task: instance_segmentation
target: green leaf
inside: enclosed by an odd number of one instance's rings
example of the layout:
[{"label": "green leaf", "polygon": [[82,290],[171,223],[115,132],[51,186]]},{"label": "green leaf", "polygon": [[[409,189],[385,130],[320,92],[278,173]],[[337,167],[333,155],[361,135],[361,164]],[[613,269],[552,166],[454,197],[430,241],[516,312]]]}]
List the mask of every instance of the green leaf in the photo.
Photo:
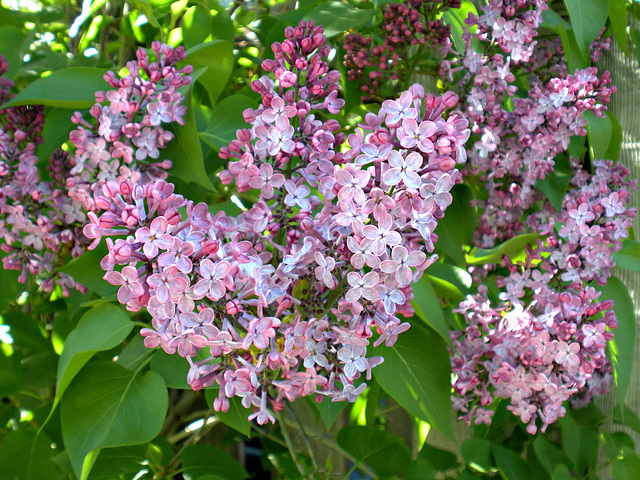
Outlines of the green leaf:
[{"label": "green leaf", "polygon": [[[246,436],[250,436],[251,432],[251,423],[247,417],[253,412],[243,406],[239,397],[235,396],[229,399],[229,410],[226,412],[214,412],[215,414],[223,423]],[[214,400],[219,396],[219,389],[217,388],[205,389],[205,397],[210,409],[213,411],[213,406]]]},{"label": "green leaf", "polygon": [[635,444],[632,438],[627,434],[623,432],[615,432],[612,434],[608,432],[602,432],[603,448],[608,458],[612,460],[623,457],[626,449],[633,451],[635,448]]},{"label": "green leaf", "polygon": [[13,80],[23,63],[24,54],[27,52],[28,46],[26,41],[28,36],[23,33],[18,27],[6,25],[0,28],[0,43],[1,47],[0,54],[4,55],[8,64],[8,71],[3,75],[9,80]]},{"label": "green leaf", "polygon": [[542,12],[543,24],[549,27],[554,30],[557,30],[558,26],[561,25],[566,29],[570,29],[571,25],[562,18],[556,11],[551,8],[548,8]]},{"label": "green leaf", "polygon": [[609,299],[615,302],[613,309],[616,315],[618,326],[614,332],[614,338],[608,344],[614,375],[619,403],[623,405],[631,378],[634,365],[633,357],[635,348],[636,328],[636,319],[633,301],[624,283],[616,277],[611,276],[604,287],[597,287],[602,293],[599,299],[600,301]]},{"label": "green leaf", "polygon": [[25,380],[25,384],[31,389],[35,391],[44,388],[48,388],[54,386],[56,382],[56,368],[58,360],[58,355],[51,351],[32,355],[22,360],[21,365],[22,370]]},{"label": "green leaf", "polygon": [[107,70],[89,67],[70,67],[64,69],[56,70],[49,75],[35,80],[11,100],[2,106],[2,108],[23,105],[45,105],[69,109],[80,109],[89,108],[95,104],[95,92],[106,89],[109,85],[102,79]]},{"label": "green leaf", "polygon": [[634,454],[631,454],[623,458],[614,460],[612,466],[613,475],[615,480],[636,480],[640,478],[640,457]]},{"label": "green leaf", "polygon": [[133,324],[122,309],[112,304],[106,304],[93,308],[84,314],[76,327],[65,340],[64,347],[58,363],[56,393],[51,413],[52,414],[74,377],[97,351],[108,350],[118,345],[126,338],[133,328]]},{"label": "green leaf", "polygon": [[613,130],[613,126],[610,117],[606,116],[602,119],[589,111],[585,111],[584,116],[587,121],[587,129],[591,159],[604,159],[612,140]]},{"label": "green leaf", "polygon": [[197,80],[206,90],[212,105],[215,105],[220,95],[224,89],[230,77],[234,65],[233,44],[226,40],[213,40],[213,41],[194,46],[186,51],[187,56],[179,65],[192,65],[194,70],[205,69],[199,76]]},{"label": "green leaf", "polygon": [[53,350],[52,346],[47,337],[47,333],[42,324],[39,323],[33,315],[30,315],[17,311],[2,312],[2,323],[10,327],[9,333],[12,337],[15,343],[21,346],[21,348],[32,350],[35,352],[45,352]]},{"label": "green leaf", "polygon": [[536,454],[544,468],[551,474],[554,474],[554,472],[559,465],[564,465],[572,469],[574,464],[571,461],[562,450],[562,449],[543,436],[539,436],[533,441],[533,446]]},{"label": "green leaf", "polygon": [[572,461],[576,471],[580,478],[585,472],[585,470],[589,464],[597,459],[598,448],[599,442],[597,430],[588,429],[581,427],[568,412],[565,416],[559,419],[562,436],[562,443],[563,449]]},{"label": "green leaf", "polygon": [[447,343],[451,342],[449,331],[442,309],[434,288],[432,284],[427,277],[423,277],[417,283],[413,284],[413,291],[414,297],[412,304],[418,317],[424,321],[438,333]]},{"label": "green leaf", "polygon": [[119,287],[108,283],[103,277],[105,273],[99,266],[101,261],[108,253],[108,248],[103,241],[93,250],[87,250],[80,256],[70,261],[58,270],[71,276],[78,282],[92,291],[103,297],[107,297],[115,294]]},{"label": "green leaf", "polygon": [[408,469],[411,459],[409,449],[399,437],[372,427],[352,425],[342,428],[337,436],[337,443],[354,457],[357,465],[364,464],[368,466],[381,476],[385,476],[401,474]]},{"label": "green leaf", "polygon": [[33,430],[19,430],[6,434],[0,447],[0,460],[2,467],[2,478],[6,480],[55,480],[59,477],[60,473],[56,466],[51,460],[52,455],[57,452],[51,446],[51,440],[43,433],[38,434]]},{"label": "green leaf", "polygon": [[497,465],[499,471],[504,480],[527,480],[533,479],[537,478],[523,458],[521,458],[515,451],[493,444],[493,452]]},{"label": "green leaf", "polygon": [[618,404],[614,407],[613,416],[613,421],[618,424],[626,426],[630,428],[639,433],[640,433],[640,419],[636,413],[627,406]]},{"label": "green leaf", "polygon": [[487,440],[478,438],[472,438],[463,442],[460,447],[460,453],[468,465],[472,468],[482,473],[487,473],[497,470],[492,455],[492,443]]},{"label": "green leaf", "polygon": [[564,465],[557,465],[552,474],[552,480],[574,480],[575,478],[571,473],[569,469]]},{"label": "green leaf", "polygon": [[185,98],[184,103],[190,107],[184,117],[184,125],[180,125],[176,123],[170,125],[169,129],[174,133],[175,137],[161,153],[162,157],[172,161],[173,163],[170,173],[184,180],[193,182],[210,190],[215,190],[205,170],[202,149],[196,126],[196,123],[192,106],[191,95],[193,85],[189,85],[184,94]]},{"label": "green leaf", "polygon": [[157,373],[150,371],[143,375],[138,372],[133,372],[112,362],[91,362],[76,377],[74,382],[68,389],[61,406],[61,421],[64,443],[77,476],[85,478],[88,473],[85,458],[99,449],[109,447],[116,447],[140,444],[151,441],[160,431],[168,408],[168,397],[167,390],[162,379]]},{"label": "green leaf", "polygon": [[225,98],[218,103],[212,111],[208,126],[206,131],[200,133],[201,138],[212,147],[218,150],[222,147],[228,146],[231,141],[236,139],[236,130],[251,127],[245,122],[242,112],[249,108],[255,109],[259,106],[257,102],[243,95],[237,94]]},{"label": "green leaf", "polygon": [[608,418],[595,403],[591,403],[583,408],[572,409],[572,416],[578,424],[586,428],[597,428],[605,422]]},{"label": "green leaf", "polygon": [[571,73],[578,69],[582,69],[587,68],[590,64],[590,56],[587,61],[582,53],[580,48],[577,43],[573,30],[565,28],[563,24],[558,24],[556,30],[562,41],[563,48],[567,59],[568,69]]},{"label": "green leaf", "polygon": [[434,330],[414,323],[407,332],[402,333],[392,348],[382,345],[372,349],[372,355],[384,355],[384,362],[373,370],[375,378],[384,390],[411,414],[432,425],[453,439],[450,417],[450,375],[449,354],[445,342]]},{"label": "green leaf", "polygon": [[336,420],[345,408],[348,402],[333,402],[324,396],[322,402],[317,402],[309,396],[307,396],[308,402],[314,409],[318,411],[328,432],[332,428]]},{"label": "green leaf", "polygon": [[188,48],[204,42],[210,33],[211,29],[211,14],[209,10],[199,5],[194,5],[187,10],[182,18],[181,29],[182,27],[182,35],[185,46]]},{"label": "green leaf", "polygon": [[2,286],[0,293],[0,311],[5,311],[6,307],[14,303],[25,289],[26,288],[22,283],[18,282],[18,278],[21,272],[18,270],[5,270],[4,268],[0,268],[0,283]]},{"label": "green leaf", "polygon": [[620,152],[622,144],[622,129],[620,124],[618,120],[612,112],[606,110],[605,114],[611,122],[612,128],[611,140],[608,148],[604,156],[605,159],[610,159],[614,161],[614,163],[617,162]]},{"label": "green leaf", "polygon": [[367,24],[373,20],[378,11],[374,9],[357,9],[346,3],[335,1],[323,2],[304,15],[303,19],[315,21],[317,25],[323,25],[325,37],[330,38],[357,27]]},{"label": "green leaf", "polygon": [[472,190],[467,186],[462,184],[454,186],[451,192],[453,196],[453,203],[446,209],[445,216],[439,220],[438,225],[435,231],[438,237],[436,248],[455,261],[458,266],[463,266],[465,261],[463,245],[472,243],[475,228],[477,221],[477,215],[474,207],[471,206],[474,200]]},{"label": "green leaf", "polygon": [[611,21],[611,25],[621,50],[629,56],[629,47],[627,44],[627,2],[624,0],[609,0],[609,18]]},{"label": "green leaf", "polygon": [[633,240],[626,240],[622,242],[622,248],[620,251],[612,253],[612,257],[615,262],[617,267],[627,270],[636,272],[640,271],[640,242]]},{"label": "green leaf", "polygon": [[69,134],[76,126],[70,121],[75,109],[68,109],[51,107],[46,109],[45,114],[45,119],[42,132],[42,137],[43,143],[37,147],[37,151],[38,163],[44,166],[48,164],[51,154],[69,140]]},{"label": "green leaf", "polygon": [[495,247],[488,249],[479,249],[475,248],[471,250],[467,259],[467,263],[475,264],[500,263],[504,255],[514,259],[525,252],[527,246],[531,245],[535,245],[541,235],[534,233],[529,233],[516,236]]},{"label": "green leaf", "polygon": [[447,9],[442,15],[442,19],[445,24],[450,26],[451,30],[451,37],[457,52],[465,52],[465,43],[463,37],[464,31],[470,31],[474,34],[477,28],[474,24],[471,28],[464,23],[470,12],[477,16],[477,10],[471,1],[464,0],[461,4],[460,8],[456,9]]},{"label": "green leaf", "polygon": [[147,453],[148,448],[147,445],[138,445],[134,446],[130,446],[101,449],[91,470],[90,479],[111,479],[120,478],[120,475],[134,473],[140,471],[148,458]]},{"label": "green leaf", "polygon": [[639,30],[635,28],[631,28],[630,30],[630,34],[634,48],[636,53],[636,57],[640,63],[640,30]]},{"label": "green leaf", "polygon": [[194,479],[206,475],[212,475],[219,479],[230,480],[239,480],[248,478],[248,475],[242,466],[223,451],[218,448],[207,445],[194,445],[186,448],[181,454],[183,473],[189,474],[189,477]]},{"label": "green leaf", "polygon": [[418,457],[428,461],[435,469],[442,472],[454,469],[458,464],[457,456],[453,453],[447,450],[441,449],[425,443],[419,452]]},{"label": "green leaf", "polygon": [[582,54],[585,59],[590,58],[590,48],[591,44],[600,34],[606,22],[609,12],[609,0],[565,0],[565,4],[567,8],[576,40]]},{"label": "green leaf", "polygon": [[151,369],[157,372],[164,380],[168,388],[179,389],[189,389],[190,387],[187,381],[187,377],[189,369],[189,365],[185,358],[175,355],[168,354],[161,349],[157,349],[153,356],[150,363]]},{"label": "green leaf", "polygon": [[144,337],[141,335],[136,335],[126,345],[119,354],[116,362],[126,368],[133,370],[137,369],[144,360],[149,356],[155,354],[155,352],[144,345]]},{"label": "green leaf", "polygon": [[568,160],[564,155],[556,155],[554,170],[546,177],[535,184],[537,188],[544,193],[555,209],[558,213],[562,207],[562,203],[568,190],[573,173]]}]

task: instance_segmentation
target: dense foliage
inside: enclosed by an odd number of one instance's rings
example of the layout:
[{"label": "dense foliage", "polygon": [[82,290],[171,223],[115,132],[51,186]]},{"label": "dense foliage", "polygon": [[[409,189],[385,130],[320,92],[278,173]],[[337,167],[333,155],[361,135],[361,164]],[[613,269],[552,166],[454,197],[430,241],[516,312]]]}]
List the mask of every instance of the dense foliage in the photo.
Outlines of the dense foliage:
[{"label": "dense foliage", "polygon": [[[0,230],[2,237],[0,369],[0,454],[8,479],[292,478],[533,479],[640,478],[640,457],[630,434],[604,425],[608,418],[640,432],[640,419],[625,404],[635,344],[635,319],[630,294],[611,268],[640,269],[640,250],[631,230],[637,211],[628,205],[638,184],[618,159],[623,128],[607,108],[617,80],[594,66],[614,39],[627,54],[638,31],[627,27],[627,15],[638,15],[638,5],[620,0],[535,0],[352,2],[111,1],[1,4],[0,13]],[[614,412],[603,413],[592,400],[615,390],[619,402]],[[450,439],[447,451],[428,434],[432,428]]]}]

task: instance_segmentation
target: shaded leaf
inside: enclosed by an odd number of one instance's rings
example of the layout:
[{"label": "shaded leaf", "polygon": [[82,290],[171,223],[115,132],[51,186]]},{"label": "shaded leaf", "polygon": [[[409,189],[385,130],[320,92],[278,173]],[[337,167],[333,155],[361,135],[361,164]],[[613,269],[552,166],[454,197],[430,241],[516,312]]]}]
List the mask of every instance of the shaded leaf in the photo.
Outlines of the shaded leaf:
[{"label": "shaded leaf", "polygon": [[409,449],[399,437],[372,427],[353,425],[342,428],[337,437],[338,444],[355,458],[358,464],[365,464],[382,476],[401,474],[408,469],[411,459]]},{"label": "shaded leaf", "polygon": [[461,455],[469,466],[475,470],[484,473],[495,471],[496,466],[492,454],[492,443],[487,440],[478,438],[473,438],[465,441],[461,444],[460,449]]},{"label": "shaded leaf", "polygon": [[384,390],[411,414],[432,425],[453,439],[450,417],[450,375],[449,354],[445,342],[436,332],[429,328],[414,324],[409,330],[399,335],[395,344],[391,348],[382,345],[372,349],[371,355],[384,355],[384,362],[373,370],[375,378]]},{"label": "shaded leaf", "polygon": [[204,167],[204,160],[200,141],[197,130],[191,99],[191,84],[186,91],[184,103],[190,107],[187,112],[183,117],[184,121],[184,125],[180,125],[176,123],[170,125],[169,129],[174,133],[175,137],[161,153],[162,157],[171,160],[173,163],[170,173],[184,180],[193,182],[210,190],[215,190],[208,176]]},{"label": "shaded leaf", "polygon": [[19,430],[6,434],[0,447],[0,460],[2,467],[2,478],[6,480],[56,480],[60,473],[57,467],[50,459],[56,451],[51,448],[51,441],[44,433],[38,434],[33,430]]},{"label": "shaded leaf", "polygon": [[236,130],[251,127],[245,122],[242,112],[249,108],[255,109],[259,106],[257,102],[243,95],[237,94],[225,98],[218,103],[212,111],[209,121],[210,122],[205,132],[200,132],[200,138],[218,151],[221,147],[228,146],[231,140],[236,139]]},{"label": "shaded leaf", "polygon": [[89,478],[94,479],[111,479],[118,478],[121,474],[135,473],[141,470],[147,458],[147,445],[137,445],[135,446],[130,446],[101,449],[95,461]]},{"label": "shaded leaf", "polygon": [[34,81],[8,102],[1,107],[3,108],[21,105],[45,105],[69,109],[80,109],[89,108],[95,104],[95,92],[106,89],[109,85],[102,79],[107,70],[90,67],[70,67],[54,71],[46,77],[40,78]]},{"label": "shaded leaf", "polygon": [[5,270],[4,268],[0,268],[0,283],[3,287],[0,290],[0,309],[3,311],[10,305],[14,303],[25,289],[25,286],[17,280],[21,273],[19,270]]},{"label": "shaded leaf", "polygon": [[561,39],[567,62],[570,71],[574,71],[577,69],[582,69],[587,68],[590,64],[590,57],[588,62],[583,55],[580,48],[577,43],[573,30],[565,28],[563,24],[559,24],[556,28],[557,33]]},{"label": "shaded leaf", "polygon": [[526,480],[535,479],[536,477],[534,473],[524,460],[515,451],[493,444],[493,452],[499,472],[504,480]]},{"label": "shaded leaf", "polygon": [[627,426],[640,434],[640,419],[636,413],[627,406],[619,404],[614,407],[613,416],[613,421],[618,424]]},{"label": "shaded leaf", "polygon": [[640,242],[633,240],[626,240],[621,244],[623,245],[621,250],[612,254],[612,257],[615,262],[617,267],[627,270],[636,272],[640,271]]},{"label": "shaded leaf", "polygon": [[325,397],[322,402],[316,402],[312,397],[306,397],[309,403],[314,409],[318,411],[328,432],[332,428],[336,420],[348,404],[348,402],[333,402],[328,398]]},{"label": "shaded leaf", "polygon": [[212,475],[218,478],[226,480],[239,480],[249,477],[242,466],[223,451],[218,448],[207,445],[194,445],[186,448],[181,454],[182,462],[183,472],[195,479],[205,475]]},{"label": "shaded leaf", "polygon": [[97,458],[96,451],[102,448],[134,445],[149,442],[158,434],[163,423],[168,406],[168,397],[167,390],[162,379],[157,373],[150,371],[143,375],[138,372],[133,372],[112,362],[92,362],[81,371],[67,391],[61,406],[61,420],[63,439],[75,473],[79,477],[88,475],[83,469],[84,458],[91,454]]},{"label": "shaded leaf", "polygon": [[462,184],[454,186],[451,192],[453,197],[453,201],[451,205],[447,207],[445,216],[439,220],[438,225],[434,233],[438,234],[438,241],[435,248],[453,259],[458,266],[463,266],[465,261],[463,246],[472,242],[474,232],[477,221],[477,215],[474,207],[470,206],[474,200],[472,190],[467,186]]},{"label": "shaded leaf", "polygon": [[633,301],[624,283],[616,277],[611,276],[604,287],[597,287],[602,293],[599,299],[600,301],[609,299],[615,302],[613,309],[616,315],[618,326],[615,330],[613,340],[607,343],[612,364],[619,403],[623,405],[631,378],[634,364],[633,359],[636,334],[636,321]]},{"label": "shaded leaf", "polygon": [[582,476],[589,463],[596,460],[597,456],[599,441],[597,431],[581,427],[573,418],[570,414],[567,414],[559,420],[562,436],[562,443],[563,449],[572,461],[579,476]]},{"label": "shaded leaf", "polygon": [[69,140],[69,134],[76,126],[71,121],[71,117],[76,110],[74,109],[58,108],[52,107],[45,110],[45,119],[41,135],[43,142],[38,146],[37,151],[38,163],[44,166],[48,164],[51,154]]},{"label": "shaded leaf", "polygon": [[551,474],[554,474],[554,472],[559,465],[563,465],[571,469],[573,468],[573,464],[561,448],[543,436],[539,436],[533,441],[533,446],[536,454],[544,468]]},{"label": "shaded leaf", "polygon": [[600,34],[609,14],[609,0],[565,0],[565,4],[567,8],[577,43],[584,58],[590,58],[590,48],[591,44]]},{"label": "shaded leaf", "polygon": [[640,478],[640,457],[634,454],[625,456],[624,458],[614,460],[612,464],[612,469],[615,480],[636,480]]},{"label": "shaded leaf", "polygon": [[544,193],[555,209],[558,213],[562,207],[562,203],[568,190],[573,173],[568,160],[564,155],[557,155],[555,158],[555,165],[553,171],[546,177],[535,184],[537,188]]},{"label": "shaded leaf", "polygon": [[104,297],[110,296],[115,294],[119,287],[108,283],[103,277],[105,273],[99,266],[101,261],[108,253],[108,248],[103,241],[93,250],[87,250],[80,256],[70,261],[58,269],[58,270],[71,276],[78,282],[92,291]]},{"label": "shaded leaf", "polygon": [[[246,436],[250,436],[251,430],[251,423],[247,417],[253,412],[243,406],[239,397],[235,396],[229,399],[229,410],[226,412],[214,412],[214,413],[223,423]],[[217,388],[205,389],[205,397],[209,407],[213,411],[213,405],[215,398],[217,398],[219,394],[219,389]]]},{"label": "shaded leaf", "polygon": [[152,358],[150,363],[151,369],[158,373],[162,377],[169,388],[180,389],[189,389],[190,387],[187,381],[187,377],[189,369],[189,365],[185,358],[175,355],[168,354],[161,349],[157,349]]},{"label": "shaded leaf", "polygon": [[23,59],[28,47],[26,44],[27,36],[17,27],[4,24],[1,20],[0,22],[5,25],[0,28],[0,54],[5,56],[8,66],[8,70],[4,75],[8,80],[13,80],[23,63]]},{"label": "shaded leaf", "polygon": [[[613,130],[613,125],[610,117],[605,115],[603,119],[588,111],[584,113],[584,117],[587,121],[587,128],[590,152],[592,159],[607,159],[606,155],[612,142]],[[616,160],[617,158],[611,159]]]},{"label": "shaded leaf", "polygon": [[423,276],[417,283],[413,284],[413,289],[414,297],[412,304],[418,317],[424,321],[438,333],[447,343],[451,342],[449,331],[442,309],[434,288],[428,278]]},{"label": "shaded leaf", "polygon": [[323,25],[324,29],[324,34],[329,38],[341,34],[346,31],[366,24],[372,21],[377,14],[377,10],[373,9],[357,9],[346,3],[335,1],[323,2],[304,15],[304,19],[315,21],[317,25]]}]

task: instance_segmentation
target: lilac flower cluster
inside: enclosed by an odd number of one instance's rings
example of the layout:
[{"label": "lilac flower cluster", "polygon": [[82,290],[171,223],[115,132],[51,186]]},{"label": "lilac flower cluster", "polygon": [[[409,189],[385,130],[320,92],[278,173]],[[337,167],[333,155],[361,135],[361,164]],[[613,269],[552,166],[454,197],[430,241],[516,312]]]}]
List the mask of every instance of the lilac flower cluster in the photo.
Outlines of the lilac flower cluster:
[{"label": "lilac flower cluster", "polygon": [[[175,122],[184,125],[182,117],[186,112],[187,107],[180,104],[184,97],[177,89],[190,83],[191,66],[177,68],[176,64],[185,58],[184,47],[173,48],[156,41],[151,44],[157,61],[151,63],[144,48],[137,51],[137,61],[129,61],[126,66],[128,74],[119,79],[113,72],[108,72],[104,77],[113,90],[96,93],[96,104],[90,109],[91,123],[77,111],[71,120],[79,126],[70,135],[70,139],[76,150],[70,158],[71,167],[67,181],[71,195],[77,206],[78,216],[81,211],[110,210],[108,203],[98,204],[103,186],[109,182],[116,182],[121,185],[128,184],[130,189],[137,184],[143,185],[167,177],[166,170],[173,165],[169,160],[157,162],[160,152],[173,137],[171,132],[163,128],[162,124]],[[108,229],[121,223],[132,224],[138,221],[138,211],[133,210],[124,213],[117,219],[110,215],[104,215],[103,228]],[[96,243],[100,237],[99,230],[85,229],[85,234]]]},{"label": "lilac flower cluster", "polygon": [[[144,50],[138,51],[138,61],[127,63],[128,75],[119,79],[110,71],[104,78],[115,90],[96,93],[96,104],[89,110],[94,123],[85,120],[77,111],[71,120],[80,126],[69,135],[73,147],[71,153],[57,149],[52,155],[47,166],[50,180],[43,180],[37,165],[36,148],[42,141],[40,134],[44,118],[42,107],[11,107],[0,112],[3,122],[0,132],[0,180],[2,187],[0,210],[0,231],[5,241],[1,248],[8,253],[3,259],[3,268],[21,270],[20,281],[25,283],[29,273],[36,277],[41,288],[48,293],[58,284],[66,296],[71,288],[86,290],[72,278],[57,270],[70,256],[78,257],[92,238],[94,247],[102,236],[120,234],[116,227],[121,224],[132,224],[139,212],[135,209],[114,213],[102,194],[104,185],[117,183],[122,191],[132,191],[135,185],[144,185],[167,175],[163,169],[170,168],[171,161],[152,163],[145,161],[148,157],[155,159],[173,135],[160,125],[172,121],[181,122],[186,107],[180,105],[183,96],[176,90],[190,82],[191,67],[177,69],[174,65],[185,57],[184,49],[173,49],[154,41],[152,48],[159,61],[150,63]],[[7,100],[12,83],[3,79],[1,96]],[[0,72],[6,72],[6,63],[3,59],[0,63]],[[98,220],[95,211],[107,210]],[[87,216],[95,224],[86,226]]]},{"label": "lilac flower cluster", "polygon": [[469,296],[458,308],[468,322],[465,331],[452,333],[454,352],[452,363],[455,408],[463,413],[467,423],[490,423],[494,412],[489,407],[497,396],[509,400],[508,409],[521,418],[533,435],[541,422],[542,430],[566,413],[562,402],[571,399],[574,406],[586,405],[593,396],[605,393],[612,378],[610,365],[605,352],[606,343],[614,337],[610,330],[618,326],[611,301],[598,301],[599,292],[586,283],[594,280],[604,285],[614,264],[611,254],[621,248],[621,239],[626,237],[637,210],[626,207],[638,184],[625,179],[631,172],[623,166],[607,161],[595,161],[595,174],[590,176],[575,162],[571,189],[564,199],[562,211],[556,216],[550,207],[532,218],[531,224],[542,236],[535,249],[528,249],[525,263],[509,264],[510,275],[499,280],[501,303],[494,307],[488,299],[486,287],[480,288],[477,296]]},{"label": "lilac flower cluster", "polygon": [[[524,224],[521,220],[523,213],[542,198],[535,186],[554,170],[554,156],[567,150],[571,136],[586,134],[584,112],[589,111],[602,117],[615,87],[611,85],[609,71],[598,76],[595,68],[576,70],[573,75],[568,74],[565,59],[561,57],[561,46],[553,43],[554,49],[539,53],[531,39],[541,22],[541,12],[547,8],[544,1],[519,2],[491,2],[479,18],[469,17],[469,23],[478,25],[478,33],[466,35],[466,49],[463,56],[442,62],[441,75],[463,93],[463,115],[470,121],[472,133],[476,140],[469,152],[469,166],[463,173],[475,177],[486,183],[488,198],[479,204],[483,209],[475,241],[481,247],[491,247],[522,232]],[[528,96],[515,97],[516,65],[525,60],[532,60],[526,70],[530,73]],[[496,34],[499,39],[518,37],[522,42],[515,56],[513,44],[496,42]],[[475,37],[487,50],[483,53],[476,52],[470,43]],[[556,60],[552,68],[543,68],[552,59]],[[521,25],[526,34],[516,35]],[[511,53],[504,56],[501,51]]]},{"label": "lilac flower cluster", "polygon": [[262,97],[260,108],[243,112],[251,128],[241,130],[221,155],[232,160],[220,176],[224,184],[235,183],[239,191],[258,190],[258,202],[237,218],[208,213],[206,204],[196,205],[173,193],[171,185],[162,181],[132,187],[118,179],[105,182],[95,202],[108,206],[104,226],[96,217],[84,230],[92,238],[115,233],[128,236],[109,243],[109,255],[102,261],[106,281],[119,286],[118,299],[133,311],[145,307],[152,316],[152,328],[142,329],[146,345],[184,356],[191,365],[188,380],[194,390],[219,384],[219,395],[213,409],[227,411],[231,397],[238,396],[260,424],[275,420],[268,407],[278,410],[284,401],[308,395],[352,401],[367,387],[357,379],[383,361],[381,357],[366,357],[375,330],[380,334],[374,344],[393,345],[398,335],[410,326],[395,315],[411,315],[411,285],[433,261],[434,228],[452,199],[449,190],[461,177],[455,166],[467,159],[463,146],[469,135],[466,119],[441,116],[458,102],[454,93],[436,99],[416,84],[396,100],[385,101],[378,115],[369,114],[362,129],[348,136],[349,149],[340,149],[345,139],[336,120],[321,120],[323,112],[338,113],[344,102],[337,98],[339,72],[329,70],[324,58],[329,52],[322,27],[304,21],[285,30],[286,41],[272,45],[276,59],[263,62],[264,69],[275,74],[275,82],[265,75],[251,85]]},{"label": "lilac flower cluster", "polygon": [[[356,32],[347,34],[343,42],[345,50],[344,64],[350,81],[359,81],[361,90],[366,94],[363,98],[379,97],[380,92],[389,81],[396,81],[399,77],[397,71],[409,55],[409,47],[416,45],[428,45],[433,48],[450,46],[450,28],[439,17],[442,12],[450,8],[460,8],[460,0],[435,1],[431,0],[412,0],[405,3],[389,3],[384,8],[381,30],[382,43],[374,45],[374,38]],[[409,76],[412,71],[404,73]]]},{"label": "lilac flower cluster", "polygon": [[510,61],[515,64],[527,62],[533,54],[533,50],[537,42],[533,40],[537,35],[537,29],[543,23],[542,12],[548,8],[546,0],[490,0],[487,5],[483,7],[483,14],[478,17],[471,13],[465,21],[468,25],[477,25],[476,37],[489,42],[498,46],[502,52],[509,54]]},{"label": "lilac flower cluster", "polygon": [[[17,106],[0,110],[0,235],[4,240],[1,247],[5,254],[2,259],[3,267],[8,270],[16,270],[20,272],[18,280],[24,284],[30,274],[38,278],[40,286],[46,291],[51,291],[56,284],[60,285],[64,294],[68,294],[69,289],[77,286],[72,278],[55,270],[63,263],[64,257],[70,253],[76,257],[82,250],[81,220],[72,214],[73,202],[69,196],[64,180],[59,174],[68,155],[60,150],[53,153],[48,166],[51,182],[42,178],[37,164],[36,147],[43,142],[41,135],[44,119],[43,107]],[[0,104],[10,100],[13,82],[0,77]],[[0,76],[8,71],[8,65],[4,57],[0,55]]]}]

